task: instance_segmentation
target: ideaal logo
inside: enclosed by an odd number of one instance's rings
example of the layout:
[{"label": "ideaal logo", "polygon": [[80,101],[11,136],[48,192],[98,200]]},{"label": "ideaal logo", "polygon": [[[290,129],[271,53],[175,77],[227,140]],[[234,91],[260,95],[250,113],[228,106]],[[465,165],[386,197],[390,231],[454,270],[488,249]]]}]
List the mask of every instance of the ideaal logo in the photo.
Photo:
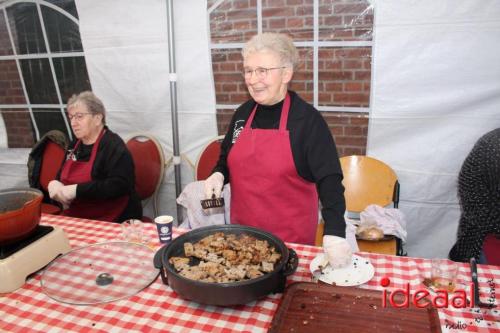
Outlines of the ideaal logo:
[{"label": "ideaal logo", "polygon": [[[447,308],[450,306],[456,308],[467,308],[467,292],[462,289],[457,289],[452,292],[440,289],[435,290],[435,295],[430,293],[427,289],[421,288],[416,289],[414,292],[410,293],[410,284],[406,283],[404,289],[395,289],[389,292],[385,289],[383,290],[382,299],[382,306],[387,308],[387,299],[391,307],[398,308],[408,308],[410,305],[410,300],[417,308],[424,308],[432,304],[436,308]],[[474,300],[474,292],[473,283],[470,283],[469,287],[470,293],[469,298],[471,301],[470,307],[475,307]],[[385,277],[380,280],[380,285],[385,288],[390,285],[390,278]],[[404,300],[399,304],[396,299],[398,295],[402,295]]]}]

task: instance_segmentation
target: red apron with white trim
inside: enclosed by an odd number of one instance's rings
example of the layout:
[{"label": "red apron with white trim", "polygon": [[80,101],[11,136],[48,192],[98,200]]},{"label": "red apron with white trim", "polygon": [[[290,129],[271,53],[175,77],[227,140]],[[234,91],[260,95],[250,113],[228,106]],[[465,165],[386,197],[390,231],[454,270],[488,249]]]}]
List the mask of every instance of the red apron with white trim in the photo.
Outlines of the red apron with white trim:
[{"label": "red apron with white trim", "polygon": [[318,218],[318,197],[315,184],[300,177],[296,169],[292,153],[289,136],[286,126],[290,108],[290,97],[287,93],[283,106],[280,119],[279,129],[252,129],[251,125],[257,109],[257,104],[253,109],[251,114],[237,140],[231,148],[228,159],[231,189],[231,223],[256,227],[272,233],[285,241],[306,244],[314,244]]},{"label": "red apron with white trim", "polygon": [[[114,199],[101,200],[95,199],[87,199],[75,198],[71,203],[68,209],[63,211],[63,215],[74,217],[107,221],[116,221],[128,204],[129,196],[125,195]],[[92,181],[91,173],[95,160],[100,142],[105,131],[103,128],[96,142],[94,143],[89,161],[86,162],[67,159],[64,164],[61,173],[60,181],[65,185],[80,184]],[[76,151],[82,140],[78,140],[73,151]]]}]

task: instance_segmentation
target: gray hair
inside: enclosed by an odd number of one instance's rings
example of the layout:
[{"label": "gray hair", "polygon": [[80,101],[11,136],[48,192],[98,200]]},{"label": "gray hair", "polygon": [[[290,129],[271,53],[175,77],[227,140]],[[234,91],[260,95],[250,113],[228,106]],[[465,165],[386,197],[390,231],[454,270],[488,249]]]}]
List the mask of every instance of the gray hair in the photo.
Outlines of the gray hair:
[{"label": "gray hair", "polygon": [[83,104],[88,110],[91,114],[98,114],[102,115],[102,122],[105,126],[106,122],[106,111],[103,103],[93,92],[89,91],[84,91],[77,95],[75,94],[70,97],[67,103],[67,110],[75,106]]},{"label": "gray hair", "polygon": [[298,52],[295,46],[294,46],[292,38],[287,35],[279,33],[262,33],[253,36],[244,46],[242,50],[242,55],[244,60],[250,53],[262,51],[271,51],[277,53],[283,66],[295,67],[297,64],[299,59]]}]

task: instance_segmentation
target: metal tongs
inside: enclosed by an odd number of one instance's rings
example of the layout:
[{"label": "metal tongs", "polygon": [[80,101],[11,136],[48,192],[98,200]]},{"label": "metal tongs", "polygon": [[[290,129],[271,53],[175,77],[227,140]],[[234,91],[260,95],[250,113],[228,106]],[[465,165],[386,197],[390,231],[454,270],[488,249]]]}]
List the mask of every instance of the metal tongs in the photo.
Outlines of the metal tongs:
[{"label": "metal tongs", "polygon": [[217,198],[215,194],[215,189],[213,189],[212,198],[210,199],[201,200],[201,205],[203,209],[218,208],[224,206],[224,199],[223,197]]},{"label": "metal tongs", "polygon": [[485,303],[480,300],[479,288],[478,281],[478,277],[476,260],[474,257],[470,259],[470,261],[471,275],[474,288],[474,304],[476,307],[487,308],[495,308],[496,306],[495,304],[491,303]]}]

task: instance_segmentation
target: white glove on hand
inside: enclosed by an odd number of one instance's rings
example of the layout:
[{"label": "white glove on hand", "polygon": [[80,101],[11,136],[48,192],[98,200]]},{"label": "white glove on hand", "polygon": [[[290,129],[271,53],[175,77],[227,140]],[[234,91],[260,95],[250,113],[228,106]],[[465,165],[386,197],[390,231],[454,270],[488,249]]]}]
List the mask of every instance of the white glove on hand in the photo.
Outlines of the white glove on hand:
[{"label": "white glove on hand", "polygon": [[323,249],[326,256],[331,267],[335,269],[345,267],[351,263],[352,254],[353,254],[350,246],[346,239],[340,237],[329,235],[324,235],[323,238]]},{"label": "white glove on hand", "polygon": [[59,200],[58,201],[62,203],[64,205],[68,205],[75,199],[76,195],[77,184],[75,184],[71,185],[63,186],[59,192],[58,196]]},{"label": "white glove on hand", "polygon": [[51,199],[57,200],[56,197],[61,188],[64,187],[64,184],[57,180],[53,180],[49,182],[48,187],[48,192]]},{"label": "white glove on hand", "polygon": [[221,197],[221,195],[222,189],[224,185],[224,176],[223,174],[219,172],[215,172],[205,180],[204,186],[204,190],[205,198],[208,199],[212,199],[212,195],[215,194],[216,199]]}]

